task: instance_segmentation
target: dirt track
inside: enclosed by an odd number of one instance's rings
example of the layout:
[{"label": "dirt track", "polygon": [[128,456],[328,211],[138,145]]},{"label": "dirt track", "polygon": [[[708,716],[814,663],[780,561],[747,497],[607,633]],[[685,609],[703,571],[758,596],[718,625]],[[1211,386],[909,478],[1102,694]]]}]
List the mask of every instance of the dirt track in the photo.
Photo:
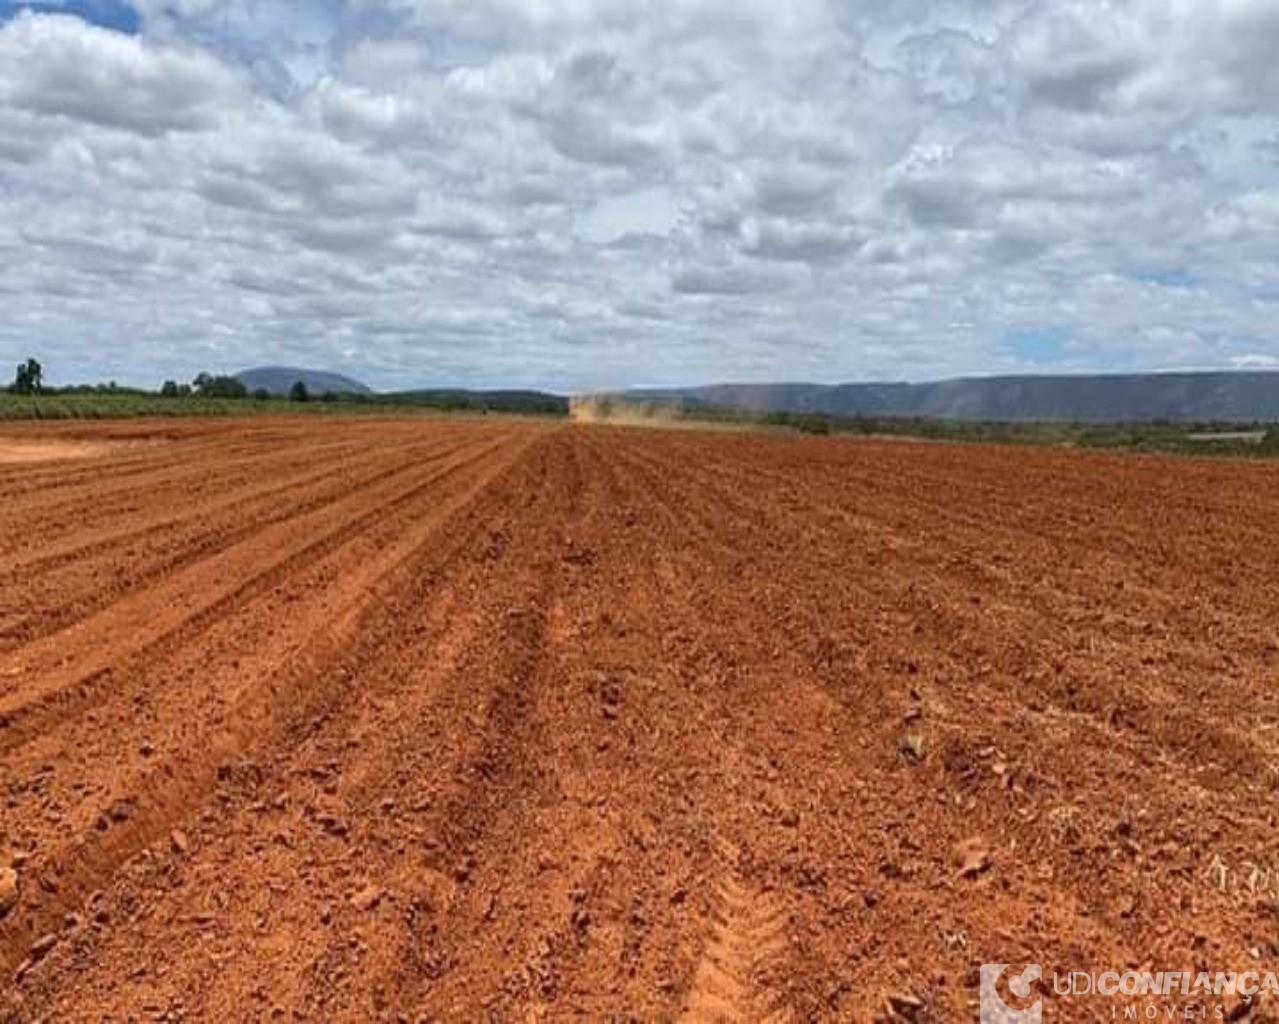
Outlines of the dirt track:
[{"label": "dirt track", "polygon": [[[975,1021],[978,964],[1031,961],[1060,970],[1279,968],[1279,825],[1279,472],[1271,465],[988,448],[439,420],[4,427],[5,443],[92,445],[91,458],[0,463],[0,907],[6,863],[16,865],[17,902],[0,921],[0,1021],[190,1020],[716,1022]],[[1110,1019],[1111,1003],[1048,999],[1045,1021]]]}]

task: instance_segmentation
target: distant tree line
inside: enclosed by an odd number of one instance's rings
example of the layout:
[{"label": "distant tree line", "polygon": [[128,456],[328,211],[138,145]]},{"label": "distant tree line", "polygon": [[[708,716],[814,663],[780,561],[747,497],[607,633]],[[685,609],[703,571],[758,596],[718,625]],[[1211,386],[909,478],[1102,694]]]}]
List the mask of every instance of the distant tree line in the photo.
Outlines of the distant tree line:
[{"label": "distant tree line", "polygon": [[[246,385],[236,377],[202,372],[195,377],[191,384],[181,384],[171,379],[163,381],[159,394],[164,398],[181,398],[193,396],[223,399],[243,399],[251,397],[256,400],[268,400],[275,396],[268,389],[260,387],[250,392]],[[303,381],[296,381],[289,394],[290,401],[307,402],[310,397]],[[328,399],[330,395],[326,394],[322,398]]]},{"label": "distant tree line", "polygon": [[[166,378],[159,389],[159,396],[166,398],[181,398],[194,397],[224,399],[243,399],[251,397],[260,401],[275,397],[266,388],[257,388],[251,393],[244,383],[235,377],[201,372],[189,384]],[[104,384],[67,386],[59,389],[48,389],[44,383],[44,371],[41,362],[33,357],[16,366],[14,378],[8,389],[11,394],[28,396],[46,392],[69,394],[92,394],[115,393],[143,395],[148,393],[145,389],[121,387],[114,380]],[[311,397],[304,383],[299,380],[292,387],[289,397],[292,401],[308,402]],[[321,396],[322,400],[337,400],[338,396],[326,393]]]},{"label": "distant tree line", "polygon": [[286,397],[289,401],[299,403],[317,402],[350,406],[436,410],[445,412],[498,413],[563,416],[568,414],[568,398],[528,391],[469,392],[453,389],[442,389],[384,394],[325,391],[314,395],[303,380],[296,380],[284,397],[262,387],[251,390],[235,376],[200,372],[189,384],[166,378],[157,391],[118,385],[115,381],[50,388],[44,385],[42,364],[33,357],[16,366],[14,379],[7,390],[15,395],[109,395],[119,397],[131,396],[141,399],[159,397],[168,400],[194,399],[241,400],[251,399],[265,401]]}]

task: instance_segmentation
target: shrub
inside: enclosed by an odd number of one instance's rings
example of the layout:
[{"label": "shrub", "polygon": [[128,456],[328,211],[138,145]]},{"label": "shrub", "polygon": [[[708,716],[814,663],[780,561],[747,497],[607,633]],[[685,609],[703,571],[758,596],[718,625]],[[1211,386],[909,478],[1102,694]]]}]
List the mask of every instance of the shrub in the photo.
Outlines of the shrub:
[{"label": "shrub", "polygon": [[193,382],[194,390],[203,397],[222,398],[244,398],[248,396],[248,389],[243,383],[234,377],[226,376],[216,376],[205,373],[200,373]]},{"label": "shrub", "polygon": [[818,413],[800,417],[798,424],[798,429],[805,434],[825,436],[831,434],[831,424],[829,419],[826,415]]}]

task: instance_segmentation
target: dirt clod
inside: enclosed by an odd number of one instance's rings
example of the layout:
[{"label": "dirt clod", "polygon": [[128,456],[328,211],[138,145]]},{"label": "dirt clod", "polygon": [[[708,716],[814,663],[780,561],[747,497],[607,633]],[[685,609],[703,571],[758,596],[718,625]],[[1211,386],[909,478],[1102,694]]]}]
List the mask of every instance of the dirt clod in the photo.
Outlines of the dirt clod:
[{"label": "dirt clod", "polygon": [[977,836],[960,841],[955,847],[952,853],[959,877],[967,879],[974,879],[988,871],[993,866],[993,857],[985,841]]},{"label": "dirt clod", "polygon": [[29,948],[29,956],[32,961],[38,961],[44,957],[57,945],[58,937],[57,933],[48,933],[36,940]]},{"label": "dirt clod", "polygon": [[888,1007],[892,1015],[903,1020],[913,1022],[919,1020],[925,1010],[925,1004],[923,1000],[913,994],[906,992],[897,992],[889,995],[887,999]]},{"label": "dirt clod", "polygon": [[899,749],[910,762],[919,763],[925,759],[927,748],[926,740],[922,733],[915,731],[910,731],[902,735],[899,745]]},{"label": "dirt clod", "polygon": [[0,867],[0,918],[4,917],[17,904],[19,893],[19,877],[17,872],[9,867]]},{"label": "dirt clod", "polygon": [[354,893],[349,901],[356,911],[366,912],[375,908],[385,896],[385,890],[379,886],[371,884]]}]

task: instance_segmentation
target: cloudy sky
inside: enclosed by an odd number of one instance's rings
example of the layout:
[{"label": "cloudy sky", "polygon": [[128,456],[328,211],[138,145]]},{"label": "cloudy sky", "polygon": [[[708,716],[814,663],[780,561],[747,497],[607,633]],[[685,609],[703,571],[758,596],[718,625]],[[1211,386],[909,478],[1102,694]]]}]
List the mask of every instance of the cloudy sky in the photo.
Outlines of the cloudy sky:
[{"label": "cloudy sky", "polygon": [[1273,0],[45,0],[0,6],[0,359],[41,356],[54,383],[108,378],[139,383],[274,362],[347,370],[379,387],[434,384],[527,385],[564,389],[737,380],[926,379],[969,372],[1279,367],[1279,4]]}]

